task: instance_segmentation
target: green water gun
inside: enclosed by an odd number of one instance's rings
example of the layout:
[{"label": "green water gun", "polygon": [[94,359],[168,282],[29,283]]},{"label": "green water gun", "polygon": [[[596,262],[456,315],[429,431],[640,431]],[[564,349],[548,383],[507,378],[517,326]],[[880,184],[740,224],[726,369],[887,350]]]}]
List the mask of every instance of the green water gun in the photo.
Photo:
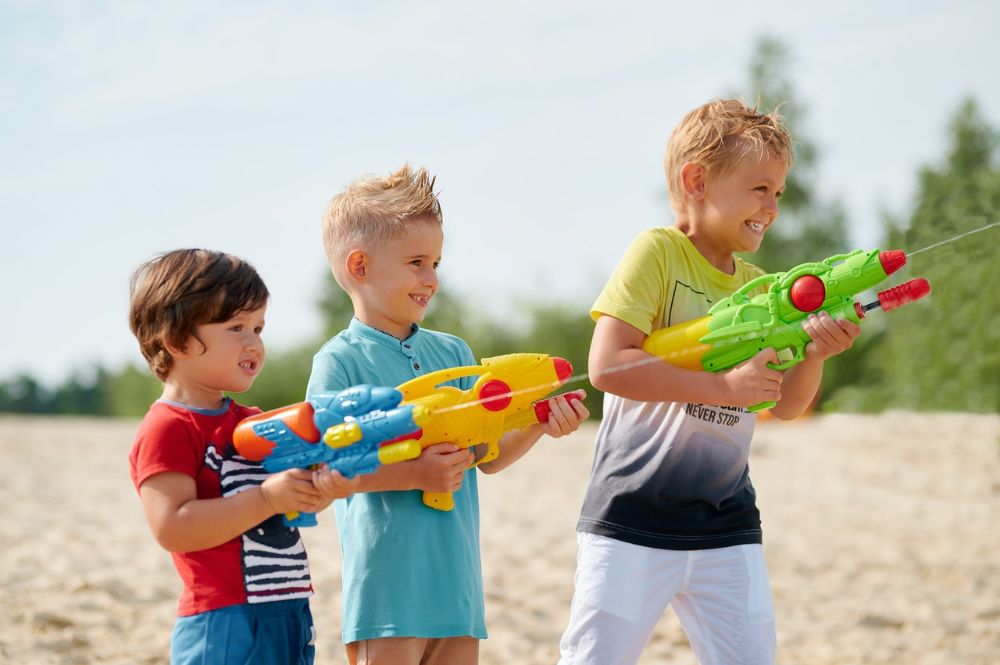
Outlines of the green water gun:
[{"label": "green water gun", "polygon": [[[780,362],[768,366],[783,371],[805,359],[805,347],[811,340],[801,323],[813,312],[826,311],[835,319],[842,318],[858,324],[871,309],[881,307],[886,312],[930,294],[930,284],[926,279],[917,278],[878,293],[876,301],[863,305],[854,300],[856,295],[877,285],[906,264],[906,254],[900,250],[857,250],[850,253],[833,256],[822,261],[801,264],[788,271],[763,275],[752,280],[731,295],[712,306],[707,316],[655,331],[644,342],[642,349],[678,367],[716,372],[731,368],[749,359],[766,348],[774,348]],[[748,408],[752,412],[774,407],[776,402],[765,402]],[[765,286],[766,291],[753,297],[749,295]]]}]

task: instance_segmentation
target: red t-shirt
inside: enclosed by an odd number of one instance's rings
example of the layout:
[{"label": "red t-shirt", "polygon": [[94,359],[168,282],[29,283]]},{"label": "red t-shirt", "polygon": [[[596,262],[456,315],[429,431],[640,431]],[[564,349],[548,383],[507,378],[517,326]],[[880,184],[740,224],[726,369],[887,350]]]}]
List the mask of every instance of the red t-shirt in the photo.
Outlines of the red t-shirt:
[{"label": "red t-shirt", "polygon": [[[190,552],[172,552],[173,562],[185,586],[178,607],[178,616],[188,616],[231,605],[306,598],[312,595],[311,579],[305,550],[297,529],[283,524],[281,515],[275,515],[240,536],[213,548]],[[164,401],[155,401],[142,421],[129,457],[132,480],[137,490],[152,476],[166,472],[180,472],[195,479],[198,499],[209,499],[232,495],[260,485],[268,474],[260,464],[238,456],[232,444],[232,432],[241,420],[260,411],[228,400],[224,406],[215,411],[199,410]]]}]

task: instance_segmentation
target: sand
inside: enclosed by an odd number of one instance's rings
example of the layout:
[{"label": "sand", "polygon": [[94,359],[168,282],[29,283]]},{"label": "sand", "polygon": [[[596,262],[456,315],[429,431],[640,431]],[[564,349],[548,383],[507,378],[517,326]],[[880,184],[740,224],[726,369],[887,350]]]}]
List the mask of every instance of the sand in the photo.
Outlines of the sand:
[{"label": "sand", "polygon": [[[875,417],[834,415],[783,424],[761,423],[752,449],[751,474],[758,491],[778,625],[779,664],[996,664],[1000,657],[1000,416],[893,413]],[[0,417],[0,502],[5,508],[0,534],[0,663],[25,664],[67,663],[142,664],[165,663],[179,584],[167,555],[153,542],[128,477],[126,459],[137,422],[121,420],[6,417]],[[592,458],[594,426],[560,441],[544,440],[523,460],[498,476],[482,476],[482,544],[489,639],[481,645],[483,665],[555,663],[571,597],[576,550],[574,526]],[[317,592],[312,606],[319,634],[317,663],[334,665],[345,662],[340,641],[340,559],[332,513],[324,513],[319,527],[306,532]],[[695,663],[675,616],[667,610],[648,646],[641,663],[678,665]]]}]

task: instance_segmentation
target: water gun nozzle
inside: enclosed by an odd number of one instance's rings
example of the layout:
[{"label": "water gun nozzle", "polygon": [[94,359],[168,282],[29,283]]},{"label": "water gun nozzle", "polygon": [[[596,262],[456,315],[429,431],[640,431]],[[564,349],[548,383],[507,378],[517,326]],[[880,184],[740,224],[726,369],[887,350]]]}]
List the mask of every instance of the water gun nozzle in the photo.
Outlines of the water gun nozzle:
[{"label": "water gun nozzle", "polygon": [[564,382],[572,376],[573,369],[571,363],[563,358],[555,357],[553,360],[554,368],[557,376],[560,382]]},{"label": "water gun nozzle", "polygon": [[888,250],[879,252],[879,260],[886,275],[891,275],[907,263],[906,254],[901,250]]}]

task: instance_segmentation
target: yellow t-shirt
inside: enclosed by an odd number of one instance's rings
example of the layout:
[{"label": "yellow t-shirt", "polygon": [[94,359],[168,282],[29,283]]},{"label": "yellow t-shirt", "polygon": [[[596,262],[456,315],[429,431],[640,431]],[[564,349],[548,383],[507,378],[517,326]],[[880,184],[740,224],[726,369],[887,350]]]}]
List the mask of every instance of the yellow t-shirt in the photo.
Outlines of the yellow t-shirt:
[{"label": "yellow t-shirt", "polygon": [[595,320],[602,315],[610,315],[631,325],[648,335],[655,330],[704,316],[712,304],[730,295],[747,282],[765,273],[759,268],[736,257],[734,275],[728,275],[711,265],[681,230],[673,226],[648,230],[636,238],[627,250],[591,310],[591,315]]},{"label": "yellow t-shirt", "polygon": [[[756,417],[742,408],[671,402],[643,402],[605,393],[604,414],[599,428],[591,478],[577,529],[648,547],[682,550],[706,549],[761,542],[760,521],[748,467],[749,449]],[[674,227],[648,230],[634,240],[591,309],[594,318],[609,314],[648,334],[654,330],[705,316],[711,306],[763,272],[758,267],[736,258],[734,275],[725,274],[709,264],[681,230]]]}]

